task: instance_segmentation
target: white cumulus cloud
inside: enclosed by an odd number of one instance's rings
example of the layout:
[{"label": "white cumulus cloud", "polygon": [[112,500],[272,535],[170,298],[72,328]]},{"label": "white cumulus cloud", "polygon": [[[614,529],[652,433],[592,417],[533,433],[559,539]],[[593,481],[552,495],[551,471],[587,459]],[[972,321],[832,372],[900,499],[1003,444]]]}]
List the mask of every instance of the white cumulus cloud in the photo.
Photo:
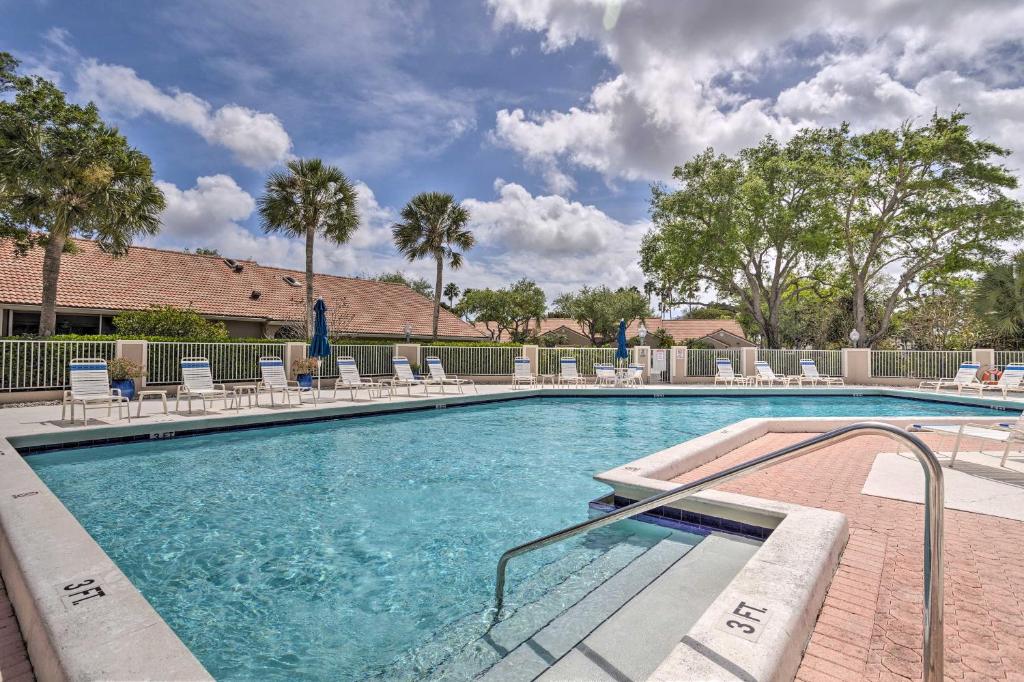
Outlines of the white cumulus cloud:
[{"label": "white cumulus cloud", "polygon": [[230,104],[215,108],[207,101],[191,93],[176,90],[164,91],[142,78],[132,69],[124,66],[105,64],[90,59],[82,62],[75,74],[79,97],[94,101],[103,110],[129,117],[151,114],[169,122],[189,127],[210,143],[229,149],[242,164],[258,169],[268,168],[287,159],[291,155],[292,142],[282,123],[274,114],[256,111],[243,106]]},{"label": "white cumulus cloud", "polygon": [[1005,145],[1019,144],[1024,71],[1015,57],[1024,47],[1024,4],[1005,0],[980,0],[968,4],[947,0],[866,0],[857,4],[841,0],[730,3],[707,1],[665,3],[621,2],[621,12],[608,21],[607,3],[590,0],[490,0],[496,26],[539,33],[543,50],[553,53],[583,41],[593,44],[610,61],[612,74],[593,88],[585,104],[559,110],[529,111],[517,108],[498,110],[493,135],[496,142],[519,153],[527,166],[543,174],[553,192],[573,190],[572,171],[583,168],[601,173],[606,179],[661,180],[670,176],[673,167],[710,145],[728,153],[752,144],[768,133],[785,139],[800,127],[850,121],[858,128],[897,125],[903,120],[958,108],[969,112],[978,133]]}]

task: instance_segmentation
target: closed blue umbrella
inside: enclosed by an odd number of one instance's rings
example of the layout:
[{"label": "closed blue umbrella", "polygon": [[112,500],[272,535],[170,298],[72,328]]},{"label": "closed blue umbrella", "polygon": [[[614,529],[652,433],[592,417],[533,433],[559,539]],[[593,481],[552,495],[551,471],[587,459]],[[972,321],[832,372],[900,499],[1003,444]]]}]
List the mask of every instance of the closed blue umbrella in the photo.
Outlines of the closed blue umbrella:
[{"label": "closed blue umbrella", "polygon": [[626,360],[629,356],[627,348],[626,333],[626,324],[624,319],[620,319],[617,340],[617,346],[615,356],[616,360]]},{"label": "closed blue umbrella", "polygon": [[[328,327],[326,317],[326,305],[322,298],[318,298],[314,305],[314,332],[307,353],[308,357],[322,358],[329,357],[331,352],[328,337]],[[317,377],[317,388],[319,393],[320,387],[320,369],[318,366]]]}]

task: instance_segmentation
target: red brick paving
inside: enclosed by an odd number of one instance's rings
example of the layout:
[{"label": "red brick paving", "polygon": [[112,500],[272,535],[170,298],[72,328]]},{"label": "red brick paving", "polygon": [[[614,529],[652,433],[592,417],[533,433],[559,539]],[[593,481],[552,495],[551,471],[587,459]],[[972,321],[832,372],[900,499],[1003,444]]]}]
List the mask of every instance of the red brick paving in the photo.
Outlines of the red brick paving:
[{"label": "red brick paving", "polygon": [[[846,680],[913,680],[921,678],[923,505],[862,495],[861,490],[877,452],[893,451],[893,441],[874,436],[854,439],[721,486],[723,490],[841,512],[848,516],[850,538],[830,587],[796,678],[803,682]],[[1010,680],[1024,682],[1024,522],[946,509],[945,520],[945,678],[952,680]],[[765,452],[800,441],[812,434],[771,433],[675,479],[678,483],[692,480]],[[924,437],[935,449],[948,448],[948,440]]]},{"label": "red brick paving", "polygon": [[8,598],[3,582],[0,580],[0,682],[29,682],[35,679],[32,669],[12,606]]}]

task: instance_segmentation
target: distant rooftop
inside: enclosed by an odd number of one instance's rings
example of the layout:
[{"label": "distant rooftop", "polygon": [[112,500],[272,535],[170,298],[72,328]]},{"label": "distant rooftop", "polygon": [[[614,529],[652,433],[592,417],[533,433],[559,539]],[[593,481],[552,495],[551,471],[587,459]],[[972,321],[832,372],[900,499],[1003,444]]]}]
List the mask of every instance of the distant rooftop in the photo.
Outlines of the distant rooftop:
[{"label": "distant rooftop", "polygon": [[[167,305],[194,309],[207,317],[270,322],[293,323],[304,319],[305,274],[301,271],[265,266],[249,260],[236,260],[234,267],[223,257],[135,246],[121,259],[102,252],[94,241],[73,239],[76,252],[63,255],[58,290],[58,307],[84,310],[138,310]],[[315,294],[325,299],[333,334],[402,337],[406,323],[411,324],[413,338],[428,338],[431,334],[433,302],[402,284],[321,274],[314,278]],[[33,249],[23,258],[16,257],[11,240],[0,240],[0,304],[41,306],[43,249]],[[484,340],[486,335],[447,310],[440,310],[439,337],[451,340]]]}]

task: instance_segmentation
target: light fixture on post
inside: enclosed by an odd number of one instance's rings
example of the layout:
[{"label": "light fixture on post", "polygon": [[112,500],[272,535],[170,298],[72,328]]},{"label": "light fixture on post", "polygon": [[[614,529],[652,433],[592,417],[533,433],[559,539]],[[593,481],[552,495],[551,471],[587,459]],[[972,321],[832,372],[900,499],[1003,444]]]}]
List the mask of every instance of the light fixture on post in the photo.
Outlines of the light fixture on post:
[{"label": "light fixture on post", "polygon": [[410,342],[411,338],[412,327],[410,323],[406,322],[404,325],[403,330],[405,337],[406,343]]},{"label": "light fixture on post", "polygon": [[638,330],[638,334],[640,345],[644,345],[645,339],[648,333],[648,331],[643,321],[641,319]]},{"label": "light fixture on post", "polygon": [[858,348],[858,343],[861,337],[860,333],[857,329],[853,329],[849,334],[849,338],[852,343],[854,348]]}]

